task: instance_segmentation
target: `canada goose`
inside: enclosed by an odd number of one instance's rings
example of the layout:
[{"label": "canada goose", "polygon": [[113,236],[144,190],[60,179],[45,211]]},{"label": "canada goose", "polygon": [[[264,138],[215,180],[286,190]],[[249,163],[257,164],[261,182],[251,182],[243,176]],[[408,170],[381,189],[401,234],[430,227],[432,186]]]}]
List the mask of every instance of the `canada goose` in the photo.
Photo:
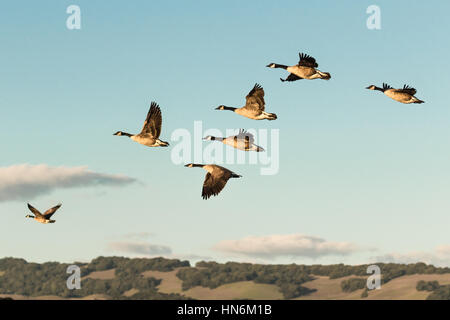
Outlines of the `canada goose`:
[{"label": "canada goose", "polygon": [[244,151],[252,151],[261,152],[265,150],[263,148],[254,144],[254,136],[250,133],[245,130],[241,128],[238,135],[230,136],[226,138],[210,136],[203,138],[205,140],[215,140],[220,141],[225,144]]},{"label": "canada goose", "polygon": [[44,214],[42,214],[36,209],[28,203],[27,205],[29,209],[34,215],[35,216],[30,215],[26,215],[26,218],[32,218],[37,221],[44,224],[53,223],[56,221],[54,220],[50,220],[50,219],[55,212],[62,206],[62,204],[58,204],[58,205],[52,208],[47,210]]},{"label": "canada goose", "polygon": [[318,65],[315,59],[307,54],[299,53],[299,60],[298,64],[293,66],[289,66],[273,63],[268,64],[266,67],[273,68],[281,68],[286,70],[291,73],[289,75],[286,79],[279,78],[282,82],[289,81],[295,81],[301,79],[309,79],[307,80],[320,79],[329,80],[331,77],[330,73],[321,71],[317,69]]},{"label": "canada goose", "polygon": [[387,96],[394,100],[405,104],[416,103],[420,104],[425,102],[420,100],[414,96],[417,91],[416,89],[408,86],[409,85],[404,85],[402,89],[395,89],[385,83],[383,83],[382,89],[374,85],[370,85],[365,89],[381,91]]},{"label": "canada goose", "polygon": [[135,135],[120,131],[118,131],[113,135],[120,136],[125,136],[129,137],[134,141],[146,146],[151,147],[166,147],[170,144],[168,142],[162,141],[159,138],[161,132],[162,120],[161,112],[160,108],[156,102],[152,102],[142,129],[140,133]]},{"label": "canada goose", "polygon": [[196,167],[200,167],[204,169],[208,172],[203,183],[202,196],[205,200],[212,196],[217,196],[222,190],[225,186],[227,182],[230,178],[238,178],[242,177],[223,167],[217,165],[211,164],[207,165],[201,164],[195,164],[191,163],[184,166],[189,168]]},{"label": "canada goose", "polygon": [[246,106],[239,108],[228,107],[223,105],[221,105],[215,109],[218,110],[229,110],[234,112],[242,116],[252,119],[257,120],[261,120],[265,119],[269,120],[273,120],[277,119],[277,115],[273,113],[269,113],[265,112],[264,90],[257,82],[253,88],[246,97]]}]

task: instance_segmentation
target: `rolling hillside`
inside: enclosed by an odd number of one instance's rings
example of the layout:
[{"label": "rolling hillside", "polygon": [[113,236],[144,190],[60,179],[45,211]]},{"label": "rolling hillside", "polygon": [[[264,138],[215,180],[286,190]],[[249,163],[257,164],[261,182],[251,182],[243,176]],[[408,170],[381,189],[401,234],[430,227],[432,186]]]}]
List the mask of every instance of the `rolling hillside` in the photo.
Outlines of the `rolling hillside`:
[{"label": "rolling hillside", "polygon": [[[214,262],[200,262],[194,268],[186,261],[160,258],[148,259],[132,259],[120,257],[99,257],[88,263],[74,263],[81,268],[81,290],[69,290],[66,286],[67,278],[71,275],[66,273],[68,264],[52,262],[41,264],[29,263],[22,259],[6,258],[0,260],[0,298],[25,299],[195,299],[259,299],[263,300],[284,299],[406,299],[418,300],[430,298],[439,299],[450,299],[450,268],[439,268],[421,263],[405,265],[399,264],[379,264],[383,274],[381,289],[367,291],[364,287],[368,276],[365,272],[368,266],[322,265],[307,266],[303,265],[262,265],[234,263],[219,264]],[[418,291],[418,281],[437,281],[432,289]],[[347,281],[350,285],[344,286]]]}]

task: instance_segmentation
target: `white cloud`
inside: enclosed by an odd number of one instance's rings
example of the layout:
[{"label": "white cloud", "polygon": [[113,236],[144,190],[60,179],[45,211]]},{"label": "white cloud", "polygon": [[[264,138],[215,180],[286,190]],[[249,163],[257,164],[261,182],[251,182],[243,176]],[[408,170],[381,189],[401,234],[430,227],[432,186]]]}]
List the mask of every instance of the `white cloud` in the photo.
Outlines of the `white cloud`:
[{"label": "white cloud", "polygon": [[407,253],[390,253],[374,257],[372,259],[377,262],[396,263],[403,263],[405,264],[421,262],[441,267],[450,266],[450,245],[442,245],[437,247],[433,251],[429,252],[418,251],[414,251]]},{"label": "white cloud", "polygon": [[121,242],[113,242],[109,244],[109,249],[120,252],[147,256],[162,255],[167,255],[173,253],[170,247],[164,245],[160,245],[152,244],[144,242],[131,242],[123,241]]},{"label": "white cloud", "polygon": [[30,200],[38,196],[47,194],[57,189],[82,187],[99,185],[120,186],[128,184],[136,181],[135,179],[122,175],[116,175],[104,174],[90,171],[85,167],[50,167],[44,164],[38,165],[21,164],[0,168],[0,202],[19,200]]},{"label": "white cloud", "polygon": [[129,233],[124,235],[123,238],[135,240],[145,240],[153,236],[154,236],[154,234],[149,232],[137,232],[133,233]]},{"label": "white cloud", "polygon": [[176,259],[183,260],[187,260],[194,264],[199,261],[210,261],[214,260],[213,257],[209,256],[200,255],[194,254],[173,254],[169,257]]},{"label": "white cloud", "polygon": [[208,256],[193,254],[177,253],[173,253],[170,246],[154,244],[148,241],[148,239],[154,237],[156,233],[150,232],[133,232],[114,237],[116,238],[114,239],[121,238],[121,240],[108,243],[108,249],[114,251],[120,252],[137,257],[142,257],[163,256],[168,259],[189,260],[191,263],[204,260],[205,261],[213,260],[212,256]]},{"label": "white cloud", "polygon": [[290,234],[288,235],[250,236],[239,240],[224,240],[215,245],[214,249],[219,251],[251,257],[262,258],[275,258],[285,256],[300,257],[317,258],[329,255],[348,255],[358,250],[356,245],[346,242],[330,242],[318,237],[299,234]]}]

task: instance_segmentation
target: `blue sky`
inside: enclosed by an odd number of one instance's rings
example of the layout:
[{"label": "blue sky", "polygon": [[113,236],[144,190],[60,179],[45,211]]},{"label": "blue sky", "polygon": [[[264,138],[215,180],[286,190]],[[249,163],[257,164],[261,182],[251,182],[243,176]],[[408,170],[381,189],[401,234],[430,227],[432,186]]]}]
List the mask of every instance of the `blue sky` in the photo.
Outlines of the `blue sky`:
[{"label": "blue sky", "polygon": [[[137,1],[122,1],[13,1],[2,3],[0,12],[1,70],[0,84],[2,168],[23,164],[70,168],[84,166],[93,172],[131,177],[138,182],[119,186],[100,185],[76,188],[57,188],[28,201],[42,210],[59,202],[63,203],[54,225],[41,225],[25,219],[27,201],[0,201],[0,256],[15,256],[34,261],[58,260],[62,261],[85,260],[101,255],[134,255],[138,252],[116,252],[110,243],[160,245],[171,249],[170,255],[184,257],[196,255],[222,261],[255,258],[214,250],[219,243],[254,236],[257,241],[273,235],[287,236],[297,234],[323,239],[327,243],[349,243],[358,248],[343,256],[318,253],[315,259],[300,254],[261,260],[280,263],[360,263],[381,257],[398,260],[427,258],[450,265],[450,236],[448,230],[450,223],[449,123],[450,113],[446,96],[449,85],[449,53],[447,17],[450,7],[448,2],[388,1],[323,1],[319,2],[285,1],[201,1],[189,2]],[[194,121],[202,119],[204,128],[264,128],[280,130],[280,169],[277,175],[261,176],[256,165],[228,165],[244,177],[230,181],[218,197],[205,201],[200,197],[205,172],[171,163],[171,148],[148,148],[111,134],[118,130],[137,133],[141,128],[151,100],[161,105],[163,117],[162,140],[170,141],[171,133],[180,128],[193,129]],[[278,113],[277,121],[253,121],[233,114],[213,110],[218,105],[240,106],[256,81],[265,87],[266,111]],[[320,70],[330,72],[333,79],[282,83],[278,79],[287,75],[284,71],[265,68],[268,63],[296,64],[299,51],[316,57]],[[427,102],[421,105],[403,105],[364,87],[384,82],[398,87],[408,84],[418,89],[417,97]],[[71,3],[81,7],[81,30],[68,30],[66,9]],[[366,8],[374,3],[381,8],[381,30],[368,30]]]}]

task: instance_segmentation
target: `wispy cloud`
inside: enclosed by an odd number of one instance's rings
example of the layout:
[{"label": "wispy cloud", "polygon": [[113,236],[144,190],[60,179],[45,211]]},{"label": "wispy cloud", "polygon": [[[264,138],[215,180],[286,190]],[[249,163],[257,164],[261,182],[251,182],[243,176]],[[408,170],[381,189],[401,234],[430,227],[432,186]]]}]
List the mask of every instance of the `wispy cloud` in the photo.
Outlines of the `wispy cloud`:
[{"label": "wispy cloud", "polygon": [[171,255],[171,258],[183,260],[187,260],[191,262],[206,261],[210,261],[214,260],[213,257],[209,256],[200,255],[194,254],[177,254],[175,253]]},{"label": "wispy cloud", "polygon": [[150,232],[137,232],[133,233],[129,233],[124,235],[123,238],[135,240],[145,240],[153,236],[154,236],[154,234]]},{"label": "wispy cloud", "polygon": [[112,241],[108,243],[108,249],[112,251],[119,252],[133,256],[142,257],[163,256],[166,258],[170,259],[189,260],[191,263],[203,260],[212,260],[212,257],[203,255],[180,253],[173,253],[172,248],[166,245],[156,244],[148,240],[156,235],[152,232],[134,232],[115,237],[116,241]]},{"label": "wispy cloud", "polygon": [[357,246],[348,242],[331,242],[318,237],[299,234],[290,234],[286,235],[251,236],[236,240],[224,240],[215,245],[212,249],[228,253],[257,258],[272,259],[283,256],[300,257],[317,258],[330,255],[348,255],[358,250]]},{"label": "wispy cloud", "polygon": [[144,242],[120,241],[118,242],[113,242],[108,245],[109,249],[120,252],[124,253],[140,255],[148,256],[161,255],[168,255],[173,252],[169,246],[153,244]]},{"label": "wispy cloud", "polygon": [[123,186],[135,182],[135,179],[122,175],[115,175],[99,173],[88,170],[86,167],[51,167],[45,164],[37,165],[22,164],[6,167],[0,167],[0,202],[20,200],[29,200],[41,195],[47,194],[57,189],[82,187],[99,185],[114,186]]},{"label": "wispy cloud", "polygon": [[431,252],[417,251],[413,251],[406,253],[390,253],[374,257],[372,259],[377,262],[396,263],[403,263],[407,264],[412,263],[423,262],[428,264],[432,264],[436,266],[450,266],[450,245],[442,245],[437,247]]}]

